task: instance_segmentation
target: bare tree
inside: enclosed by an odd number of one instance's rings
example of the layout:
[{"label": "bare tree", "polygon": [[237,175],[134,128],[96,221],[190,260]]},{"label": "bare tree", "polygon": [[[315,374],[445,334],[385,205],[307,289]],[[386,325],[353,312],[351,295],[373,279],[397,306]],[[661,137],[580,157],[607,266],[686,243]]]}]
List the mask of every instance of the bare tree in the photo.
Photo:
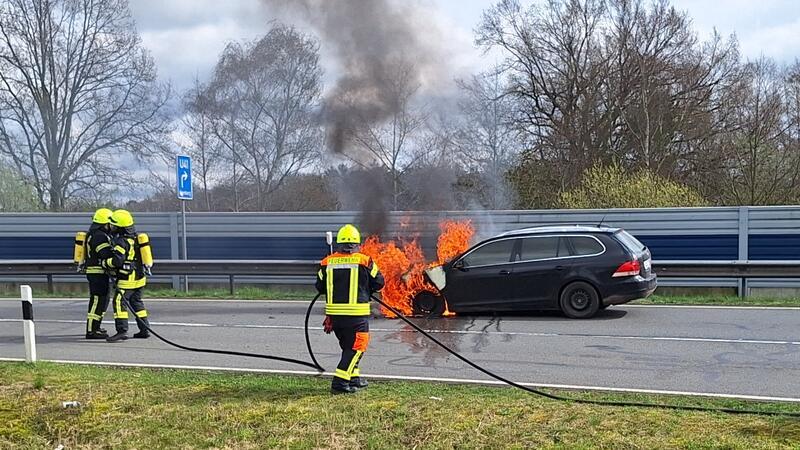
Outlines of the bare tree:
[{"label": "bare tree", "polygon": [[716,34],[707,42],[700,43],[686,14],[677,11],[665,0],[552,0],[523,9],[517,0],[503,0],[486,12],[477,33],[477,42],[483,46],[503,49],[507,56],[504,67],[509,79],[508,93],[517,105],[517,117],[513,120],[525,138],[525,151],[510,177],[522,196],[522,206],[552,206],[548,199],[553,190],[563,191],[575,186],[590,165],[616,163],[630,170],[644,168],[665,177],[684,181],[709,179],[722,158],[715,141],[730,129],[726,92],[736,85],[739,72],[738,45],[733,37],[725,42]]},{"label": "bare tree", "polygon": [[600,80],[606,79],[608,68],[607,56],[602,52],[599,32],[605,13],[605,2],[601,0],[548,0],[546,4],[532,6],[525,11],[517,0],[501,0],[497,5],[484,13],[483,20],[477,31],[477,43],[485,47],[499,47],[509,55],[504,65],[509,77],[508,93],[515,98],[517,107],[516,125],[526,138],[533,153],[525,156],[530,160],[555,161],[562,167],[559,187],[563,189],[573,184],[600,153],[607,151],[610,111],[601,107],[604,93]]},{"label": "bare tree", "polygon": [[363,168],[379,167],[387,171],[391,180],[391,207],[395,210],[399,209],[401,196],[404,192],[402,179],[404,172],[424,156],[424,149],[413,141],[421,131],[422,126],[426,120],[426,116],[422,109],[414,104],[416,94],[420,86],[413,78],[414,70],[409,64],[397,63],[393,75],[384,88],[390,91],[384,94],[395,102],[387,119],[377,123],[365,117],[357,124],[352,132],[354,149],[345,153],[352,161]]},{"label": "bare tree", "polygon": [[740,205],[764,205],[794,203],[800,198],[800,149],[792,135],[798,128],[796,112],[792,107],[796,100],[792,98],[794,88],[790,75],[770,60],[762,58],[744,66],[745,77],[735,103],[736,107],[733,117],[737,125],[737,129],[728,134],[723,142],[727,162],[723,178],[723,189],[725,202]]},{"label": "bare tree", "polygon": [[72,196],[93,195],[106,186],[124,183],[120,176],[121,158],[144,155],[159,150],[168,123],[164,113],[168,90],[156,84],[156,74],[153,62],[141,45],[125,0],[6,0],[0,4],[0,151],[27,178],[32,180],[40,202],[52,209],[63,209]]},{"label": "bare tree", "polygon": [[694,173],[691,166],[706,155],[698,154],[704,149],[702,143],[725,129],[713,120],[720,92],[736,73],[738,62],[737,43],[732,37],[725,43],[717,33],[707,42],[701,45],[686,14],[678,11],[665,0],[659,0],[645,6],[642,0],[611,0],[609,13],[611,26],[606,39],[611,69],[605,82],[608,86],[608,107],[614,111],[615,127],[624,132],[615,134],[618,139],[610,147],[617,161],[636,168],[644,168],[664,176],[682,177]]},{"label": "bare tree", "polygon": [[[322,71],[319,64],[318,43],[291,27],[276,26],[258,41],[244,45],[230,44],[223,53],[217,65],[214,78],[209,84],[206,95],[214,102],[214,131],[235,171],[239,168],[255,187],[254,202],[257,210],[267,206],[268,195],[280,187],[287,177],[306,169],[316,160],[322,144],[321,130],[314,118],[320,100]],[[233,183],[238,186],[239,181],[234,174]]]},{"label": "bare tree", "polygon": [[219,148],[220,144],[217,140],[213,127],[213,105],[199,80],[195,80],[194,87],[185,94],[184,99],[185,114],[182,121],[183,130],[188,141],[183,148],[193,159],[202,189],[202,193],[206,211],[212,211],[211,188],[219,175],[219,170],[222,163]]},{"label": "bare tree", "polygon": [[521,150],[521,144],[518,131],[514,124],[515,103],[511,97],[506,95],[506,88],[502,80],[501,69],[498,67],[491,71],[473,76],[467,80],[460,80],[458,83],[464,96],[459,104],[461,122],[458,127],[455,141],[458,152],[466,163],[467,169],[482,174],[488,191],[486,196],[490,207],[499,208],[510,208],[510,191],[506,181],[506,174],[515,162]]}]

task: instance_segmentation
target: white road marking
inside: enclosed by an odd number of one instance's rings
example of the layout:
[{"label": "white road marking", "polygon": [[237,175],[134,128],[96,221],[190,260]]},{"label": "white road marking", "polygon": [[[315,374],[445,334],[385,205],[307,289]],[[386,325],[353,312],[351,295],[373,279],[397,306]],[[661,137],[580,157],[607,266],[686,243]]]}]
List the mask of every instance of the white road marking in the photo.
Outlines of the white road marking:
[{"label": "white road marking", "polygon": [[[470,330],[449,330],[427,329],[427,332],[435,334],[490,335],[504,335],[530,337],[590,338],[595,339],[637,340],[656,341],[693,342],[741,344],[776,345],[800,345],[800,341],[753,339],[737,339],[715,338],[687,337],[659,336],[615,335],[565,333],[521,332],[497,332]],[[244,324],[220,324],[169,322],[158,322],[152,321],[151,325],[162,326],[207,328],[261,329],[294,330],[304,330],[304,326]],[[47,319],[35,321],[41,323],[84,324],[85,321],[61,319]],[[417,331],[411,329],[371,328],[371,332],[391,333],[404,332],[413,333]],[[5,322],[22,322],[22,319],[0,319],[0,323]],[[322,330],[322,327],[310,326],[308,330]],[[134,326],[136,322],[132,321],[128,323]]]},{"label": "white road marking", "polygon": [[[518,384],[528,387],[539,388],[549,388],[571,390],[583,390],[649,394],[720,398],[765,401],[800,403],[800,398],[790,397],[761,396],[742,394],[731,394],[704,392],[680,391],[596,386],[569,385],[519,382]],[[333,373],[327,372],[321,373],[313,371],[244,368],[232,367],[200,366],[163,364],[131,363],[95,361],[56,360],[47,360],[51,363],[122,367],[160,368],[183,370],[195,370],[248,373],[262,373],[292,375],[334,376]],[[375,379],[450,383],[459,384],[494,385],[507,385],[501,381],[491,380],[427,377],[368,374],[364,373],[363,376]],[[23,362],[24,358],[8,358],[0,357],[0,361],[17,362]]]},{"label": "white road marking", "polygon": [[[713,305],[645,304],[622,304],[612,306],[613,309],[636,308],[661,308],[684,309],[720,309],[743,310],[785,310],[800,311],[800,307],[781,306]],[[311,298],[307,299],[287,300],[245,299],[187,299],[165,298],[146,298],[147,302],[201,303],[257,303],[304,304],[310,302]],[[82,298],[34,298],[34,302],[83,302],[87,300]],[[7,301],[14,301],[19,302],[20,298],[13,298],[1,297],[0,302]]]},{"label": "white road marking", "polygon": [[627,304],[612,306],[612,308],[661,308],[684,309],[720,309],[743,310],[791,310],[800,311],[800,307],[774,306],[750,306],[744,305],[740,306],[720,305],[663,305]]}]

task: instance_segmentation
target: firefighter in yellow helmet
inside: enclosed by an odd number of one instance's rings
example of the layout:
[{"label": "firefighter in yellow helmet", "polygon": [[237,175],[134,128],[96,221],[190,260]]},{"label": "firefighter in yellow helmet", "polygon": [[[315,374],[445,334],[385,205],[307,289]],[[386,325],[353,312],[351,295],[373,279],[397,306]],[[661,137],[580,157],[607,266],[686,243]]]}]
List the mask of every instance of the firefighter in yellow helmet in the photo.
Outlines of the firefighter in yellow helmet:
[{"label": "firefighter in yellow helmet", "polygon": [[109,273],[102,265],[102,261],[110,258],[112,248],[111,244],[110,223],[112,211],[106,208],[100,208],[94,214],[91,225],[85,239],[85,261],[82,268],[85,272],[89,287],[90,298],[87,316],[86,333],[86,339],[106,339],[108,336],[105,330],[101,328],[103,317],[108,307],[109,299],[110,280]]},{"label": "firefighter in yellow helmet", "polygon": [[134,220],[130,212],[123,210],[115,210],[112,215],[110,222],[114,236],[112,243],[112,256],[104,261],[104,265],[115,273],[116,283],[113,304],[116,334],[108,338],[109,343],[127,339],[129,313],[126,304],[134,313],[139,332],[132,337],[145,339],[149,337],[149,329],[148,313],[142,300],[142,290],[146,283],[149,270],[144,264],[142,258],[142,251],[134,225]]},{"label": "firefighter in yellow helmet", "polygon": [[384,279],[378,267],[370,257],[358,252],[361,240],[359,231],[353,225],[347,224],[337,232],[337,251],[325,258],[320,265],[316,282],[316,287],[319,292],[326,295],[326,315],[324,326],[326,333],[334,332],[339,342],[342,354],[333,379],[331,389],[332,393],[353,393],[369,384],[360,375],[359,363],[368,346],[369,338],[370,295],[383,288]]}]

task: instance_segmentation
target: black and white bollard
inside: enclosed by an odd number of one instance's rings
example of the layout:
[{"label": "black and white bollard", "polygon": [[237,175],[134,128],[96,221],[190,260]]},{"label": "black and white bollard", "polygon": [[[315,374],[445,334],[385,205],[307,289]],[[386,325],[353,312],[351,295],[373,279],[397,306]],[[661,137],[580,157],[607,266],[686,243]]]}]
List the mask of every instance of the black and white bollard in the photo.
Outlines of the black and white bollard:
[{"label": "black and white bollard", "polygon": [[24,285],[21,288],[24,340],[26,356],[26,362],[36,362],[37,358],[36,354],[35,329],[33,317],[32,296],[32,291],[30,286]]}]

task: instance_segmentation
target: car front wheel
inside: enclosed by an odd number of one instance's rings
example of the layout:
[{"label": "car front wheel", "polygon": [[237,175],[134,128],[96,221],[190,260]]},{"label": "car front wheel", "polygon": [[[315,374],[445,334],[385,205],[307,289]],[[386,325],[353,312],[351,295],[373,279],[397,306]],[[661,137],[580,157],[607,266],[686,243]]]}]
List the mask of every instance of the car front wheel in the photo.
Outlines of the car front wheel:
[{"label": "car front wheel", "polygon": [[562,291],[560,298],[560,307],[563,313],[568,317],[576,319],[585,319],[590,318],[596,314],[600,307],[600,300],[599,295],[594,287],[588,283],[584,282],[573,282],[566,286]]},{"label": "car front wheel", "polygon": [[444,300],[441,295],[438,295],[432,292],[424,291],[416,295],[413,300],[413,308],[415,316],[430,317],[441,317],[445,310]]}]

